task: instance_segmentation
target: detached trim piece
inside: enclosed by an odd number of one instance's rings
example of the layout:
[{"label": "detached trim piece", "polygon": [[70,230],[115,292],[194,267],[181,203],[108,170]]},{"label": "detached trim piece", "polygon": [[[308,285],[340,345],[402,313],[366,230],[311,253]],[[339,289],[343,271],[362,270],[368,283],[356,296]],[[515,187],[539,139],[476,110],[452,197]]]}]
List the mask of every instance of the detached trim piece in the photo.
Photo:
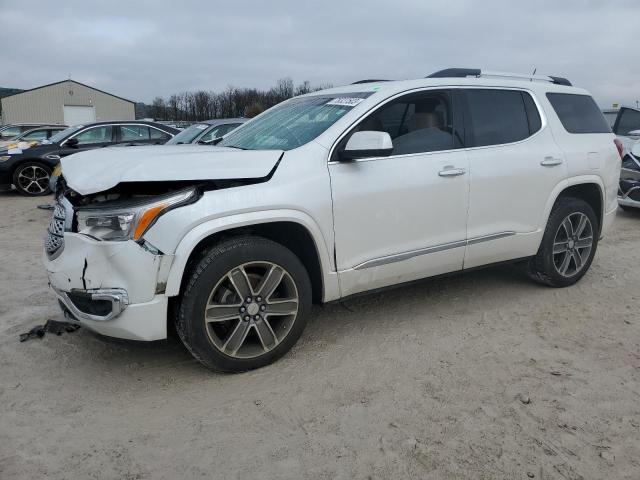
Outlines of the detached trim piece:
[{"label": "detached trim piece", "polygon": [[419,256],[443,251],[447,250],[494,240],[511,236],[517,233],[510,231],[487,235],[466,240],[457,241],[434,246],[401,253],[378,258],[366,261],[354,267],[353,270],[358,270],[375,267],[406,260]]}]

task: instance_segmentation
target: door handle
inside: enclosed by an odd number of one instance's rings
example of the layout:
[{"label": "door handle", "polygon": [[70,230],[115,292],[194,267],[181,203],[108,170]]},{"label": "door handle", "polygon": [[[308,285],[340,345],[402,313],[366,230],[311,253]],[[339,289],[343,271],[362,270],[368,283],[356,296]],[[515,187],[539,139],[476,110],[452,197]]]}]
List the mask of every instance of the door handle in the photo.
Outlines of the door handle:
[{"label": "door handle", "polygon": [[543,166],[555,166],[559,165],[563,163],[563,160],[560,158],[556,158],[552,156],[547,156],[539,163]]},{"label": "door handle", "polygon": [[438,174],[441,177],[450,177],[462,175],[466,173],[466,170],[462,168],[456,168],[452,166],[448,165],[450,166],[445,166],[443,170],[439,171]]}]

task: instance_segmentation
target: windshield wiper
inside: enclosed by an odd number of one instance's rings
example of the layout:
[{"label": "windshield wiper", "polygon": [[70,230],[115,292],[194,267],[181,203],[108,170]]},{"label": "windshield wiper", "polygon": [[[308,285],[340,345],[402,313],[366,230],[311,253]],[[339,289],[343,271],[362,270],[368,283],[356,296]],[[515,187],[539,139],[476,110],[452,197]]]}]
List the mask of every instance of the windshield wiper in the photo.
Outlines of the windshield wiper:
[{"label": "windshield wiper", "polygon": [[225,147],[237,149],[244,150],[249,150],[249,149],[237,146],[231,145],[225,145]]}]

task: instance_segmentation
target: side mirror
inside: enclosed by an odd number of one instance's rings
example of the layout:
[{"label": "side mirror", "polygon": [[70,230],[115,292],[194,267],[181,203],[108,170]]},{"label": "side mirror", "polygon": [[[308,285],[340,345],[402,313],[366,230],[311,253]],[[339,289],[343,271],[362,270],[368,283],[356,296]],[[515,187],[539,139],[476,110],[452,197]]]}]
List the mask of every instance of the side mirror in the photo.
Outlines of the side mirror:
[{"label": "side mirror", "polygon": [[78,142],[77,138],[71,138],[67,140],[66,139],[65,145],[68,147],[72,148],[76,148],[79,142]]},{"label": "side mirror", "polygon": [[361,158],[365,158],[389,156],[393,150],[393,144],[390,136],[387,132],[373,131],[360,131],[354,133],[346,144],[345,149],[339,152],[339,157],[341,161],[348,161]]},{"label": "side mirror", "polygon": [[636,140],[640,139],[640,128],[639,130],[635,130],[628,132],[628,136],[635,140]]},{"label": "side mirror", "polygon": [[640,141],[639,141],[632,145],[631,150],[631,154],[637,158],[640,159]]}]

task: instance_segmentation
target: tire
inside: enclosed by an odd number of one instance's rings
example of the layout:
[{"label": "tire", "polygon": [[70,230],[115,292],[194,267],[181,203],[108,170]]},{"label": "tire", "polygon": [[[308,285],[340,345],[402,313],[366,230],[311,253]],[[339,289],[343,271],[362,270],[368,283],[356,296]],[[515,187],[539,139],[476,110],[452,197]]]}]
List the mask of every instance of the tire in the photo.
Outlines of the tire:
[{"label": "tire", "polygon": [[[574,284],[581,279],[588,270],[593,260],[597,248],[599,232],[599,222],[592,208],[588,203],[581,199],[570,197],[561,197],[557,201],[552,210],[537,254],[529,261],[527,270],[530,277],[540,283],[554,287],[566,287]],[[584,229],[580,231],[581,221],[586,218]],[[571,225],[566,224],[568,219]],[[573,235],[569,234],[569,229]],[[590,247],[585,247],[589,243]]]},{"label": "tire", "polygon": [[30,161],[19,165],[14,172],[13,177],[13,183],[19,193],[28,196],[42,196],[50,193],[49,182],[52,172],[50,167],[42,163],[34,161]]},{"label": "tire", "polygon": [[290,350],[304,330],[312,300],[312,291],[308,273],[298,257],[282,245],[260,237],[247,236],[229,239],[206,251],[188,276],[176,318],[176,330],[182,341],[195,358],[212,370],[227,372],[241,372],[265,366],[277,360]]}]

